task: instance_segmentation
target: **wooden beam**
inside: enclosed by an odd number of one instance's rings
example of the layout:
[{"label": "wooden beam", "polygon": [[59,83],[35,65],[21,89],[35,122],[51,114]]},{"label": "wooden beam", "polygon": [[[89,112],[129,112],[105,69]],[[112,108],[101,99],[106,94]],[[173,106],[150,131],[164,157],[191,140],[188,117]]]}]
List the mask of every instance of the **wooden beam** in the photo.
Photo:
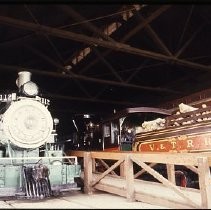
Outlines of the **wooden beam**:
[{"label": "wooden beam", "polygon": [[[132,153],[133,157],[135,157],[142,160],[143,162],[158,163],[168,164],[183,165],[190,165],[197,166],[198,164],[197,158],[199,155],[205,157],[211,157],[211,153],[209,152],[204,153],[200,153],[197,155],[193,153],[178,153],[150,152],[141,152],[143,153],[137,152],[128,152],[127,150],[127,153]],[[105,159],[109,159],[118,160],[126,155],[124,152],[98,152],[92,151],[91,154],[92,158]],[[209,165],[211,166],[211,158],[208,158]]]},{"label": "wooden beam", "polygon": [[175,173],[175,169],[174,164],[166,164],[167,170],[167,172],[168,180],[174,184],[175,186],[176,184]]},{"label": "wooden beam", "polygon": [[85,152],[84,155],[84,192],[87,194],[92,194],[92,184],[91,186],[92,178],[92,160],[90,152]]},{"label": "wooden beam", "polygon": [[127,200],[131,202],[135,200],[135,195],[134,178],[134,174],[133,163],[130,157],[130,155],[127,155],[125,158],[125,162],[126,178],[125,176],[126,180],[126,194]]},{"label": "wooden beam", "polygon": [[122,163],[120,165],[120,177],[126,177],[125,165],[126,164]]},{"label": "wooden beam", "polygon": [[[143,162],[154,163],[172,164],[177,165],[185,165],[198,166],[198,157],[207,157],[209,166],[211,166],[211,152],[190,153],[183,153],[153,152],[141,152],[143,153],[137,152],[127,151],[126,153],[125,151],[119,152],[107,152],[91,151],[91,157],[93,158],[113,160],[118,160],[123,157],[125,157],[128,153],[135,157],[136,158],[141,159]],[[84,153],[84,151],[70,151],[66,154],[76,155],[74,156],[82,157]]]},{"label": "wooden beam", "polygon": [[189,169],[197,174],[198,174],[198,168],[197,168],[194,166],[189,165],[185,165],[185,167]]},{"label": "wooden beam", "polygon": [[[98,159],[99,162],[107,169],[109,169],[109,165],[104,161],[102,159]],[[111,171],[111,174],[115,176],[119,176],[113,171]]]},{"label": "wooden beam", "polygon": [[108,174],[121,164],[124,160],[124,157],[123,157],[115,163],[108,169],[99,176],[96,180],[92,182],[92,186],[94,186],[96,184]]},{"label": "wooden beam", "polygon": [[133,157],[130,158],[135,162],[135,163],[139,165],[143,168],[150,174],[155,178],[162,183],[167,187],[171,188],[172,190],[183,198],[187,200],[188,203],[194,207],[200,208],[197,203],[193,202],[191,198],[190,198],[184,193],[176,186],[172,183],[157,172],[146,164],[138,159]]},{"label": "wooden beam", "polygon": [[198,165],[199,183],[201,195],[201,208],[203,208],[207,209],[211,208],[211,201],[210,197],[211,193],[211,185],[210,170],[208,162],[208,159],[205,157],[199,157],[198,160]]},{"label": "wooden beam", "polygon": [[99,183],[95,185],[95,189],[99,189],[98,190],[107,192],[121,196],[126,197],[126,193],[125,189],[120,189],[116,187],[112,186],[109,186],[102,184]]},{"label": "wooden beam", "polygon": [[[147,171],[144,169],[143,169],[139,171],[134,175],[134,179],[135,179],[140,176]],[[151,168],[155,166],[156,165],[158,164],[155,163],[150,163],[149,165]]]},{"label": "wooden beam", "polygon": [[92,160],[92,172],[95,173],[96,171],[96,159],[94,157]]}]

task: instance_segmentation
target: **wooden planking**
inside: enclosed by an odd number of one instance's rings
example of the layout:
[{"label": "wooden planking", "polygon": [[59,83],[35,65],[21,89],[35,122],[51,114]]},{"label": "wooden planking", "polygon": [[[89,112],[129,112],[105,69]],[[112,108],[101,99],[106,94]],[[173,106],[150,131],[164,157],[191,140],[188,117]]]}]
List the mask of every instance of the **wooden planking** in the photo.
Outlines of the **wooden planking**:
[{"label": "wooden planking", "polygon": [[[211,206],[211,201],[209,200],[209,196],[211,193],[211,181],[209,168],[210,166],[211,154],[210,152],[196,153],[150,153],[126,152],[85,152],[84,155],[85,158],[85,153],[89,153],[91,160],[96,158],[101,159],[117,160],[118,165],[120,164],[119,161],[121,162],[125,160],[125,177],[121,177],[115,178],[115,184],[118,179],[125,181],[124,186],[113,186],[125,191],[127,199],[132,202],[136,197],[141,197],[137,194],[140,189],[137,190],[136,183],[134,185],[134,176],[132,167],[130,165],[130,161],[136,163],[141,166],[143,170],[147,171],[149,173],[162,183],[164,184],[166,188],[162,190],[160,188],[158,193],[171,190],[177,197],[178,201],[179,205],[183,205],[190,206],[196,208],[206,208]],[[198,173],[200,182],[200,190],[198,190],[197,198],[193,198],[193,196],[188,193],[188,194],[179,187],[175,185],[174,170],[174,165],[183,165],[197,173]],[[154,163],[163,163],[167,165],[168,173],[168,179],[165,178],[157,172],[150,167]],[[106,180],[107,176],[109,176],[107,172],[113,170],[113,166],[106,170],[108,171],[99,175],[98,179],[93,182],[97,185],[102,184]],[[110,182],[105,184],[106,186],[109,185],[111,189]],[[166,202],[168,203],[170,199],[166,198]],[[160,199],[160,195],[156,195],[158,199]],[[155,186],[155,183],[151,182],[152,185]],[[152,190],[149,194],[149,198],[152,192]],[[174,204],[174,208],[178,206]],[[172,203],[176,202],[175,199]],[[145,163],[151,163],[148,165]],[[199,202],[199,196],[201,200]],[[141,185],[141,190],[143,187]],[[118,189],[115,190],[118,192]],[[165,200],[165,196],[163,199]],[[154,188],[153,191],[154,194]]]},{"label": "wooden planking", "polygon": [[138,202],[139,201],[151,204],[156,205],[164,206],[173,209],[171,208],[176,209],[185,209],[189,208],[187,209],[193,208],[184,204],[178,203],[176,201],[172,201],[165,198],[159,198],[155,196],[151,195],[137,194],[136,192],[135,196],[135,198]]},{"label": "wooden planking", "polygon": [[[135,200],[156,205],[160,205],[171,208],[194,208],[191,204],[186,202],[183,198],[175,193],[172,189],[168,188],[163,185],[159,183],[151,182],[140,180],[134,180],[135,184],[135,191],[134,196]],[[127,185],[125,180],[123,179],[116,179],[113,177],[108,176],[103,179],[97,184],[95,186],[96,189],[104,191],[122,196],[127,197],[126,188]],[[199,190],[189,190],[188,188],[184,188],[180,187],[181,191],[186,194],[194,200],[197,204],[199,206],[201,201],[200,194]],[[98,174],[94,174],[92,179],[97,179]]]},{"label": "wooden planking", "polygon": [[99,183],[95,185],[95,189],[107,192],[121,196],[126,197],[126,193],[125,189],[118,188],[114,186],[104,185],[106,184],[103,184]]}]

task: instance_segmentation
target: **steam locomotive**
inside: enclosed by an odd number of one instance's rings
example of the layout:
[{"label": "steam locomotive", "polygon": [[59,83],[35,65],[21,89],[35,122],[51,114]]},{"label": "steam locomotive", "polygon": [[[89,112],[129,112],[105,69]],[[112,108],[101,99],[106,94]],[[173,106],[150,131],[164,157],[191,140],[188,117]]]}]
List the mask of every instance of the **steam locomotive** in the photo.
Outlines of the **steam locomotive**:
[{"label": "steam locomotive", "polygon": [[[115,113],[100,123],[98,124],[92,122],[90,118],[86,125],[87,129],[82,142],[82,146],[77,148],[80,150],[91,150],[114,151],[123,151],[146,152],[154,153],[159,152],[178,153],[183,152],[187,153],[192,152],[204,152],[211,151],[211,99],[198,101],[192,106],[182,103],[179,104],[178,108],[171,110],[149,107],[142,107],[128,108]],[[175,166],[175,173],[177,185],[187,187],[199,188],[198,181],[198,175],[190,169],[184,166]],[[166,167],[162,164],[156,164],[155,169],[166,176]],[[87,144],[86,140],[87,140],[86,136],[90,136],[88,143],[89,147],[82,147],[84,142]],[[93,142],[98,143],[98,148],[92,148]],[[101,135],[96,136],[94,132],[99,132],[100,129]]]},{"label": "steam locomotive", "polygon": [[48,109],[50,104],[50,100],[39,96],[39,89],[35,82],[31,82],[31,72],[25,71],[20,71],[16,83],[19,91],[8,94],[0,94],[0,197],[6,197],[13,196],[31,199],[41,199],[60,194],[60,193],[72,190],[81,190],[77,183],[76,179],[80,177],[81,167],[78,163],[76,156],[65,156],[62,146],[58,143],[57,139],[56,124],[59,122],[58,119],[53,119]]}]

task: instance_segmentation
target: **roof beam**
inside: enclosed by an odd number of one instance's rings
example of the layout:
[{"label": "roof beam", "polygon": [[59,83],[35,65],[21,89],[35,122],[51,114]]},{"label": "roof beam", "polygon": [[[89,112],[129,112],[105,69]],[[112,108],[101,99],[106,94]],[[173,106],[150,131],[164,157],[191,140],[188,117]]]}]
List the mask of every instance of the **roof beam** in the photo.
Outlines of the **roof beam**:
[{"label": "roof beam", "polygon": [[93,98],[75,97],[71,96],[67,96],[56,94],[51,94],[47,93],[49,94],[42,94],[43,96],[48,98],[49,97],[61,99],[68,100],[76,101],[80,101],[96,103],[113,104],[119,105],[134,106],[140,106],[140,103],[136,103],[125,101],[116,100],[112,100],[108,99],[109,100],[104,100]]},{"label": "roof beam", "polygon": [[187,42],[175,53],[175,57],[177,57],[178,58],[186,49],[195,38],[202,30],[206,24],[205,22],[204,24],[203,24],[200,26],[199,27],[192,35],[188,41],[187,39]]},{"label": "roof beam", "polygon": [[[53,43],[50,39],[48,35],[44,34],[45,37],[51,46],[60,62],[63,63],[64,63],[64,61],[61,55],[58,51],[54,44]],[[24,7],[25,7],[27,11],[30,15],[34,21],[35,23],[40,24],[35,16],[32,12],[28,5],[24,5]]]},{"label": "roof beam", "polygon": [[[53,65],[59,69],[57,70],[61,70],[57,72],[61,73],[59,72],[64,72],[65,68],[60,64],[56,62],[51,58],[40,51],[34,48],[27,45],[24,45],[25,47],[34,53],[39,56]],[[79,87],[85,94],[87,97],[91,97],[90,95],[85,88],[81,85],[79,81],[75,79],[73,79],[75,82]],[[70,75],[75,74],[70,71],[70,73],[69,71]]]},{"label": "roof beam", "polygon": [[[68,5],[58,5],[60,8],[75,20],[77,21],[81,21],[81,22],[86,20],[85,18],[73,9]],[[86,27],[89,30],[94,33],[95,33],[102,38],[104,38],[106,40],[113,41],[113,39],[109,37],[109,36],[104,33],[93,24],[94,23],[88,22],[84,22],[82,26]]]},{"label": "roof beam", "polygon": [[[84,35],[71,32],[42,25],[40,25],[32,23],[26,21],[18,20],[13,18],[2,16],[0,16],[0,23],[13,26],[13,27],[20,28],[24,28],[25,30],[29,30],[47,34],[58,37],[72,40],[85,43],[96,46],[97,45],[107,48],[122,52],[145,57],[176,64],[199,70],[211,71],[211,67],[196,63],[176,58],[175,56],[168,56],[158,53],[148,51],[129,46],[130,45],[123,44],[119,42],[114,42],[106,41]],[[122,82],[123,86],[128,85],[123,83]],[[94,80],[93,77],[92,80]]]},{"label": "roof beam", "polygon": [[103,84],[111,85],[129,88],[143,89],[146,90],[161,92],[165,92],[174,93],[178,94],[179,92],[163,88],[155,87],[142,86],[138,85],[125,83],[113,81],[104,80],[100,79],[93,78],[80,75],[72,74],[71,75],[67,74],[63,74],[55,72],[45,71],[31,68],[14,66],[0,64],[0,68],[18,72],[22,69],[37,74],[49,76],[58,78],[75,79],[92,82]]},{"label": "roof beam", "polygon": [[[148,24],[158,17],[164,12],[170,8],[170,6],[166,7],[167,6],[162,6],[154,12],[148,17],[145,20],[145,22],[142,22],[138,25],[121,39],[120,42],[123,43],[127,41],[129,39],[135,34],[139,31],[147,26],[147,24]],[[100,60],[96,59],[95,60],[91,62],[84,68],[79,71],[81,74],[88,70],[91,67],[97,63]],[[103,56],[104,57],[108,55],[113,51],[109,49],[102,54]]]},{"label": "roof beam", "polygon": [[102,61],[108,68],[109,69],[110,69],[113,74],[119,81],[124,82],[117,72],[107,60],[102,56],[100,52],[96,47],[92,47],[92,48],[97,56],[98,56],[101,61],[102,59]]},{"label": "roof beam", "polygon": [[18,28],[22,28],[26,30],[30,30],[42,33],[45,33],[54,36],[66,39],[68,39],[96,46],[97,45],[107,48],[122,52],[126,52],[132,54],[147,57],[164,61],[172,60],[173,57],[167,56],[161,54],[148,51],[132,47],[128,45],[117,42],[113,42],[101,40],[97,38],[93,38],[88,36],[67,31],[46,26],[42,25],[35,24],[30,22],[19,20],[13,18],[2,16],[0,16],[0,23],[13,26],[14,27]]},{"label": "roof beam", "polygon": [[[172,54],[167,47],[162,41],[157,34],[148,23],[146,23],[146,27],[145,27],[147,31],[152,38],[157,44],[164,53],[170,56],[172,56]],[[140,20],[144,22],[146,21],[144,17],[143,19],[143,16],[138,13],[137,14]]]},{"label": "roof beam", "polygon": [[[113,41],[113,39],[109,37],[109,35],[104,33],[92,23],[90,22],[85,22],[83,26],[92,32],[96,34],[100,37],[106,40]],[[85,21],[86,19],[81,15],[69,6],[65,5],[60,5],[59,7],[74,19],[77,21]],[[94,50],[96,54],[108,67],[112,72],[117,79],[123,82],[123,81],[114,68],[107,62],[105,58],[103,58],[98,50],[94,48],[90,48],[89,52],[90,51],[91,53],[91,49],[95,49]]]},{"label": "roof beam", "polygon": [[[95,25],[90,22],[85,22],[85,18],[69,7],[69,8],[62,6],[60,7],[71,15],[71,17],[72,17],[77,20],[84,21],[85,25],[87,28],[95,33],[99,34],[98,35],[106,40],[113,41],[112,37],[111,39],[110,36],[110,35],[118,29],[122,25],[120,22],[116,22],[118,21],[112,23],[107,26],[104,26],[103,32],[95,26]],[[75,65],[81,61],[83,59],[90,53],[91,53],[91,49],[90,47],[86,47],[76,54],[76,56],[72,58],[68,59],[67,58],[66,65],[70,59],[71,61],[71,63]],[[126,21],[133,16],[133,14],[131,10],[139,10],[143,7],[145,6],[141,5],[143,6],[137,5],[133,5],[132,8],[126,11],[124,11],[121,14],[122,18]],[[122,10],[124,9],[124,5],[122,8]]]}]

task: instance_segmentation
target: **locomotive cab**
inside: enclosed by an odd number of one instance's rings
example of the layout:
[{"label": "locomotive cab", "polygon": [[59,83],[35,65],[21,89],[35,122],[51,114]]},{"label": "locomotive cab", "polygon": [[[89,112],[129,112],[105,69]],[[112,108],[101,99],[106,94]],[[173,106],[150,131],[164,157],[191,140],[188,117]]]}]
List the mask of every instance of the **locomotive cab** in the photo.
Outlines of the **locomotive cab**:
[{"label": "locomotive cab", "polygon": [[136,107],[134,108],[128,108],[117,112],[112,115],[103,121],[102,125],[103,131],[103,150],[106,151],[131,151],[133,148],[134,141],[137,133],[139,132],[138,127],[140,126],[140,122],[142,122],[145,120],[154,119],[159,116],[166,116],[171,114],[172,113],[168,110],[158,108],[146,107]]}]

